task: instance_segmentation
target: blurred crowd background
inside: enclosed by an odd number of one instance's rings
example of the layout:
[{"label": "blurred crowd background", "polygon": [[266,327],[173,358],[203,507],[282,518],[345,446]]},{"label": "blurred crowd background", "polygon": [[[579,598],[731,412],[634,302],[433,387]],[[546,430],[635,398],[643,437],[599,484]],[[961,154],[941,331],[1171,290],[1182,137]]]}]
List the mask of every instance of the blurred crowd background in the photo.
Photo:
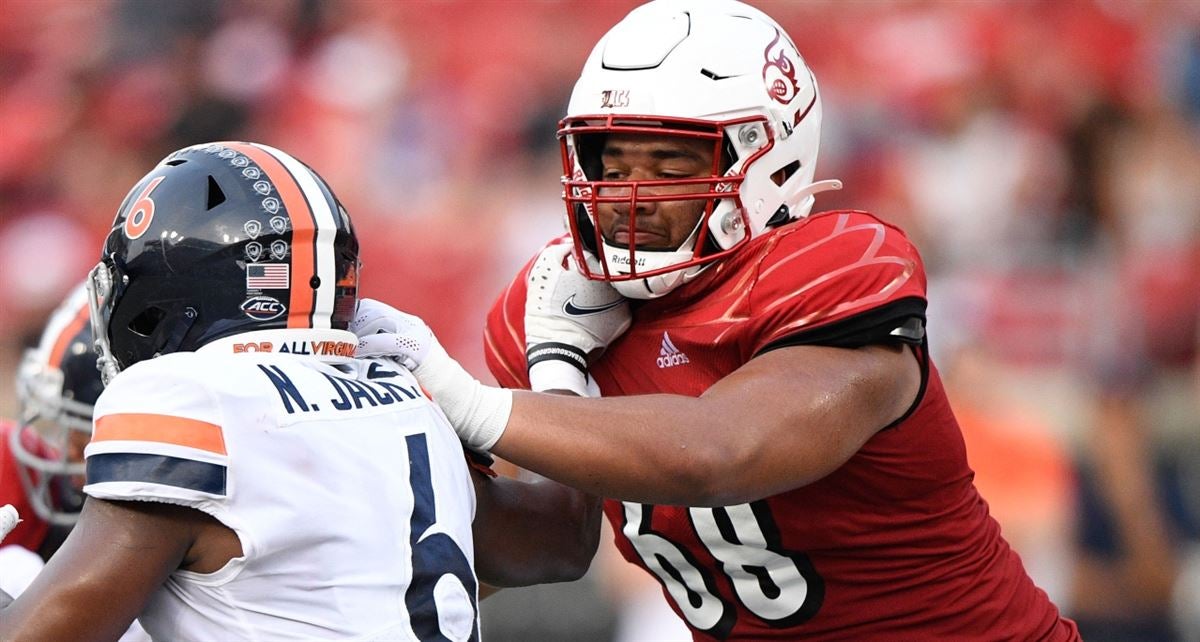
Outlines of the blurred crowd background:
[{"label": "blurred crowd background", "polygon": [[[821,85],[826,119],[817,178],[841,178],[846,189],[818,197],[817,209],[863,208],[901,225],[922,249],[930,277],[930,341],[961,421],[979,487],[1035,579],[1092,640],[1200,640],[1200,28],[1200,3],[1192,1],[755,2],[788,29]],[[591,45],[636,3],[564,0],[514,2],[4,0],[0,4],[0,416],[16,413],[12,377],[22,347],[34,341],[48,312],[97,260],[100,243],[126,190],[164,155],[178,147],[216,140],[255,140],[283,148],[309,163],[329,181],[350,212],[364,244],[363,291],[427,318],[450,352],[485,380],[480,335],[486,309],[517,268],[562,227],[556,123]],[[651,640],[656,587],[616,560],[608,543],[587,578],[567,586],[506,591],[484,603],[484,635],[492,639]]]}]

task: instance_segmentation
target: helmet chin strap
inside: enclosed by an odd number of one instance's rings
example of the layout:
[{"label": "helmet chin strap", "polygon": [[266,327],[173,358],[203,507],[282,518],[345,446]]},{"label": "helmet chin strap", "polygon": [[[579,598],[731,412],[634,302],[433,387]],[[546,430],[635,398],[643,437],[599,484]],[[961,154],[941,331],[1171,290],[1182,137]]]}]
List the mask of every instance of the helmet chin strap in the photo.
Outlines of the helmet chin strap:
[{"label": "helmet chin strap", "polygon": [[[619,293],[628,298],[646,300],[660,297],[693,279],[712,263],[700,265],[649,277],[611,283]],[[676,250],[644,251],[639,255],[644,256],[648,253],[659,258],[660,265],[646,268],[653,269],[667,265],[674,261],[682,261],[690,259],[693,255],[700,228],[705,223],[705,218],[701,217],[692,233]],[[843,182],[835,179],[814,182],[800,189],[788,199],[787,204],[790,211],[798,211],[798,206],[818,193],[826,191],[843,189]],[[617,252],[620,248],[614,248],[605,243],[603,249],[607,252]]]},{"label": "helmet chin strap", "polygon": [[154,341],[156,345],[155,356],[177,352],[180,348],[198,317],[198,311],[192,306],[176,306],[176,309],[171,311],[171,317],[177,317],[177,321],[169,326],[165,323],[161,323],[154,334]]},{"label": "helmet chin strap", "polygon": [[[613,287],[624,297],[645,300],[661,297],[700,274],[710,264],[703,264],[648,277],[612,282]],[[705,221],[705,217],[701,216],[691,234],[675,250],[643,250],[638,253],[639,257],[650,258],[654,265],[647,265],[643,270],[648,271],[687,261],[692,258],[701,227]],[[624,253],[629,251],[611,246],[606,242],[603,249],[614,254]]]}]

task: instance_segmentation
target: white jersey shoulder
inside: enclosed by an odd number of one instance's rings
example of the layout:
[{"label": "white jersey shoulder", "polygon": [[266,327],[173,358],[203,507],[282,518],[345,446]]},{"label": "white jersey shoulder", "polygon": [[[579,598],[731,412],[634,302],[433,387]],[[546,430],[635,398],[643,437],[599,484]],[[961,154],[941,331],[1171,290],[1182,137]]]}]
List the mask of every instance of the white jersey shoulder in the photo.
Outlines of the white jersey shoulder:
[{"label": "white jersey shoulder", "polygon": [[87,446],[87,494],[100,499],[158,501],[185,505],[209,513],[236,532],[245,554],[212,575],[176,571],[152,599],[140,620],[153,637],[169,639],[387,638],[423,639],[440,634],[453,640],[478,637],[477,604],[471,533],[475,496],[461,445],[439,409],[427,399],[407,369],[382,361],[352,361],[335,367],[310,357],[287,354],[200,352],[167,355],[136,364],[117,376],[97,401],[93,441]]}]

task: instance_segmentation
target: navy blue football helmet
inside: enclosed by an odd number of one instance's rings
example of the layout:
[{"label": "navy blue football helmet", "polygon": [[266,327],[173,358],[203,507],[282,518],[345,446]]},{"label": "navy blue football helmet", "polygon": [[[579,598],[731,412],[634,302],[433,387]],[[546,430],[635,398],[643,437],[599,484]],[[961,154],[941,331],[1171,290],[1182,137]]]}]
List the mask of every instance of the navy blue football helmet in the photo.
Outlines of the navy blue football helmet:
[{"label": "navy blue football helmet", "polygon": [[91,435],[93,407],[103,388],[88,317],[87,291],[81,283],[50,316],[37,346],[26,350],[16,376],[19,417],[17,428],[9,433],[9,447],[17,463],[18,475],[27,498],[38,517],[52,525],[69,526],[76,522],[84,500],[80,490],[84,470],[82,450]]},{"label": "navy blue football helmet", "polygon": [[169,155],[134,186],[120,206],[104,247],[102,259],[88,278],[95,338],[104,381],[136,362],[167,353],[194,350],[214,340],[248,331],[293,328],[346,330],[356,308],[359,263],[358,242],[346,212],[325,181],[308,166],[282,151],[257,143],[225,142],[186,147]]}]

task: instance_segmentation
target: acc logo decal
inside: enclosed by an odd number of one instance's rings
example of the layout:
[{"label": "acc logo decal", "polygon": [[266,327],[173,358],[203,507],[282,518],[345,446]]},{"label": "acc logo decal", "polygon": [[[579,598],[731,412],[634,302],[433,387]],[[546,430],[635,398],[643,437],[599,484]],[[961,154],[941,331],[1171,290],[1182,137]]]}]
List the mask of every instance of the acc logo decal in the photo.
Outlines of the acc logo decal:
[{"label": "acc logo decal", "polygon": [[125,234],[131,240],[139,238],[148,230],[153,218],[155,210],[155,202],[150,197],[151,192],[164,180],[165,175],[152,179],[141,192],[133,204],[132,208],[125,220],[123,228]]},{"label": "acc logo decal", "polygon": [[[774,100],[785,105],[791,102],[795,97],[799,90],[795,75],[797,67],[791,58],[799,56],[791,49],[790,42],[784,41],[781,33],[776,28],[776,36],[768,45],[764,53],[766,61],[763,70],[763,78],[769,96]],[[778,54],[772,58],[771,51],[779,44]]]},{"label": "acc logo decal", "polygon": [[273,297],[265,296],[256,296],[249,299],[245,300],[241,306],[241,310],[250,318],[260,321],[265,321],[277,318],[286,312],[286,307],[279,301]]}]

